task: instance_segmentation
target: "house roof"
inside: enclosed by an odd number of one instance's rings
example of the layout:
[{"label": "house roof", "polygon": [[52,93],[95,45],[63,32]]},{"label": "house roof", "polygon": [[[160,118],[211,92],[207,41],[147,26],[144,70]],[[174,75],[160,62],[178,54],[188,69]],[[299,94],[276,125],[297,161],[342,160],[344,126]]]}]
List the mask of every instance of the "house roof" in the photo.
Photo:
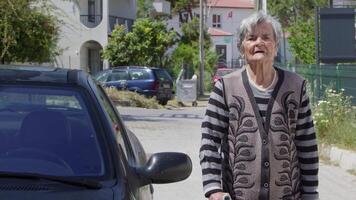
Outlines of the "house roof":
[{"label": "house roof", "polygon": [[233,34],[229,32],[223,31],[223,30],[210,27],[209,26],[208,33],[209,35],[214,36],[232,36]]},{"label": "house roof", "polygon": [[251,0],[208,0],[208,6],[214,7],[227,8],[252,8],[252,10],[255,6],[254,2]]}]

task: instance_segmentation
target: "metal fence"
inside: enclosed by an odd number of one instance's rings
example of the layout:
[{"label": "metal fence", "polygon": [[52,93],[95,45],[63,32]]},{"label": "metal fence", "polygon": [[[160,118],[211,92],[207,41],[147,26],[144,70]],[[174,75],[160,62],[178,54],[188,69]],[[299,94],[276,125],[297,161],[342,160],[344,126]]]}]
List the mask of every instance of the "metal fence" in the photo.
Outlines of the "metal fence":
[{"label": "metal fence", "polygon": [[115,16],[111,16],[110,14],[109,19],[109,31],[110,35],[111,33],[114,29],[116,25],[123,25],[125,26],[127,31],[130,32],[132,29],[133,23],[134,25],[134,21],[135,20],[126,18]]},{"label": "metal fence", "polygon": [[312,102],[315,103],[323,98],[325,90],[329,87],[333,87],[338,92],[342,89],[344,89],[344,93],[348,96],[352,96],[352,104],[356,106],[356,64],[340,64],[336,65],[277,65],[280,67],[285,68],[289,70],[297,73],[304,77],[308,81],[309,89],[311,97],[310,97]]},{"label": "metal fence", "polygon": [[85,25],[85,26],[89,28],[93,28],[97,26],[102,20],[102,15],[80,15],[80,19],[81,23]]}]

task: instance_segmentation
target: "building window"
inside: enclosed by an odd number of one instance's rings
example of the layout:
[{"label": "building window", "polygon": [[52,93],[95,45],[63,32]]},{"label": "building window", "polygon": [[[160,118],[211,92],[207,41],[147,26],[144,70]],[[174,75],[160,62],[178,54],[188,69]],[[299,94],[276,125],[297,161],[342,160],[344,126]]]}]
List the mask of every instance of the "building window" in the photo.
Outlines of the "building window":
[{"label": "building window", "polygon": [[88,0],[88,21],[91,22],[95,22],[95,0]]},{"label": "building window", "polygon": [[212,26],[216,28],[221,28],[221,15],[219,15],[213,14],[212,22]]}]

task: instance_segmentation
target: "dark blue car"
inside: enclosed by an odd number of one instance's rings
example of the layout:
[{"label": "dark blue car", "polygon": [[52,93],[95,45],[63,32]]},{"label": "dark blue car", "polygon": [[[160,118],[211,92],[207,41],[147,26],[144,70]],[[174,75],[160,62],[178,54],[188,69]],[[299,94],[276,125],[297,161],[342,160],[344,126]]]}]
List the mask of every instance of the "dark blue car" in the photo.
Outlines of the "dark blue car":
[{"label": "dark blue car", "polygon": [[168,104],[166,103],[173,98],[173,81],[171,77],[166,70],[158,68],[153,68],[133,66],[125,66],[121,67],[117,67],[105,70],[96,75],[95,79],[100,82],[106,87],[114,87],[120,90],[126,89],[130,91],[134,91],[140,94],[144,95],[148,97],[156,97],[156,98],[160,104],[164,105]]},{"label": "dark blue car", "polygon": [[75,70],[33,67],[0,66],[0,200],[22,200],[26,199],[41,200],[145,200],[152,199],[153,183],[168,183],[183,180],[189,176],[192,169],[191,160],[187,155],[180,153],[163,153],[153,154],[148,160],[142,146],[134,134],[126,129],[120,116],[100,85],[93,81],[89,75],[79,70]]}]

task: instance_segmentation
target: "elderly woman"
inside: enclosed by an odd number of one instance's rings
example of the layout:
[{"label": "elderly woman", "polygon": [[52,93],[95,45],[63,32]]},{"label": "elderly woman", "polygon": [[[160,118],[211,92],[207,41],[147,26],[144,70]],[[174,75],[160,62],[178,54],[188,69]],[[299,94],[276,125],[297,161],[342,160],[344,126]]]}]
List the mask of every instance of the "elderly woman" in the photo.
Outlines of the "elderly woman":
[{"label": "elderly woman", "polygon": [[318,161],[317,144],[309,102],[306,90],[306,80],[294,73],[277,68],[273,65],[281,35],[281,26],[274,18],[262,12],[257,12],[242,21],[239,48],[247,63],[241,70],[223,77],[221,81],[216,83],[210,98],[202,125],[202,145],[200,149],[200,155],[205,196],[211,200],[221,200],[224,196],[229,195],[235,200],[318,199],[317,187],[318,183]]}]

